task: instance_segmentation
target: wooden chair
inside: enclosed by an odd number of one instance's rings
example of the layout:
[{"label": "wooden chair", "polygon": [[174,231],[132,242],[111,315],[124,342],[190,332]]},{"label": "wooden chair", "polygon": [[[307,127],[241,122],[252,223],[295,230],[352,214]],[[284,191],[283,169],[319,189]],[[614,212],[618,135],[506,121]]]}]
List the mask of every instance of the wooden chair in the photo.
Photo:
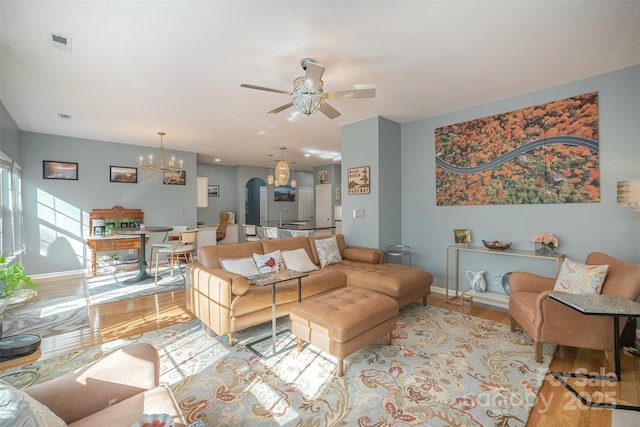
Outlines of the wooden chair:
[{"label": "wooden chair", "polygon": [[[591,316],[585,315],[549,297],[549,293],[553,291],[556,279],[523,272],[513,272],[509,278],[510,295],[509,302],[509,311],[512,331],[518,325],[532,337],[535,343],[535,357],[537,364],[542,362],[542,351],[544,343],[599,350],[610,350],[614,348],[613,321],[612,316]],[[607,295],[615,295],[635,301],[640,294],[640,264],[627,263],[602,253],[592,252],[586,257],[585,265],[610,265],[600,294]],[[623,328],[628,318],[620,318],[620,332]]]},{"label": "wooden chair", "polygon": [[159,258],[161,254],[168,256],[172,278],[174,274],[174,264],[177,264],[183,278],[185,280],[185,276],[180,264],[181,259],[186,263],[193,262],[192,255],[195,249],[197,230],[192,230],[190,231],[184,231],[180,233],[180,240],[173,242],[171,247],[158,249],[156,254],[155,277],[155,283],[157,286],[158,275]]},{"label": "wooden chair", "polygon": [[156,243],[152,243],[150,255],[149,260],[149,274],[151,274],[151,270],[153,265],[154,255],[154,251],[163,248],[171,248],[175,243],[171,241],[179,240],[181,232],[188,230],[188,226],[173,226],[171,231],[167,232],[164,236],[163,241]]}]

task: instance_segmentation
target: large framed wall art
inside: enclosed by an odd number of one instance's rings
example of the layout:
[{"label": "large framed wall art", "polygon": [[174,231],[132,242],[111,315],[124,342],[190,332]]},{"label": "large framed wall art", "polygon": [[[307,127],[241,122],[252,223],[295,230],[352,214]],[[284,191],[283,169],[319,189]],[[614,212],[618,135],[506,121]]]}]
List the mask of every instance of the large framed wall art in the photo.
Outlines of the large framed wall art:
[{"label": "large framed wall art", "polygon": [[522,109],[437,128],[435,132],[436,192],[436,202],[439,206],[509,204],[591,203],[600,201],[598,98],[597,93],[593,92]]}]

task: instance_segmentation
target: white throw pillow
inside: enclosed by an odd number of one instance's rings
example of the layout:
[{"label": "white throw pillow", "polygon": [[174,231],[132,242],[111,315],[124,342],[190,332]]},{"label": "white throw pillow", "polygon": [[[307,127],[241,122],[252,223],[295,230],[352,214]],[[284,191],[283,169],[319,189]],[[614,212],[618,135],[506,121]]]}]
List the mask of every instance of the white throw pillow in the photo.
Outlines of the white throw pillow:
[{"label": "white throw pillow", "polygon": [[295,250],[285,251],[282,252],[282,257],[286,268],[292,270],[305,273],[319,269],[310,259],[305,249],[301,248]]},{"label": "white throw pillow", "polygon": [[23,391],[16,388],[0,380],[0,425],[4,427],[43,426],[52,427],[65,427],[66,423],[56,415],[47,407],[33,398]]},{"label": "white throw pillow", "polygon": [[247,258],[243,258],[227,259],[223,258],[219,261],[224,270],[238,274],[247,277],[256,275],[260,274],[260,273],[253,258],[248,256]]},{"label": "white throw pillow", "polygon": [[602,286],[605,280],[609,265],[590,265],[577,263],[567,258],[563,263],[561,269],[554,286],[554,290],[575,294],[601,294]]},{"label": "white throw pillow", "polygon": [[277,250],[267,254],[258,254],[254,253],[253,258],[258,269],[260,273],[271,273],[278,272],[284,269],[284,263],[281,254],[281,250]]},{"label": "white throw pillow", "polygon": [[333,237],[322,239],[315,239],[314,241],[320,262],[320,266],[324,267],[328,265],[342,262],[342,259],[339,250],[336,238],[335,236],[331,236]]}]

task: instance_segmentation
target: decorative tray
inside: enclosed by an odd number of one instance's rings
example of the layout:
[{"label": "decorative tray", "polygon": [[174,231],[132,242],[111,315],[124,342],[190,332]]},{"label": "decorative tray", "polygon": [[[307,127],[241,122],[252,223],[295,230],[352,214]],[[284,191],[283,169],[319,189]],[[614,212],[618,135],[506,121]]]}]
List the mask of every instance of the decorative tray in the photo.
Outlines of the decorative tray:
[{"label": "decorative tray", "polygon": [[489,249],[505,250],[506,249],[510,248],[512,244],[511,242],[501,242],[496,240],[494,241],[488,241],[482,240],[483,245]]}]

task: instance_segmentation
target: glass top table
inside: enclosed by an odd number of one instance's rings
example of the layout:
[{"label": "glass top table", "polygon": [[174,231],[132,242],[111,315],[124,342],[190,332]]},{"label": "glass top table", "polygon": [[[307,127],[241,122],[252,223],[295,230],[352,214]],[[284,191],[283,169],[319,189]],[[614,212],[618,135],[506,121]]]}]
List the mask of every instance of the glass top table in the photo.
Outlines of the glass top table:
[{"label": "glass top table", "polygon": [[[272,286],[272,329],[271,334],[265,337],[257,339],[248,343],[246,347],[259,357],[265,359],[288,350],[296,346],[296,342],[294,339],[292,345],[288,345],[281,349],[277,349],[277,335],[289,332],[291,330],[284,330],[278,333],[276,331],[276,285],[287,281],[297,279],[297,286],[298,290],[297,301],[301,302],[301,279],[309,274],[287,269],[281,271],[273,273],[266,273],[247,277],[250,284],[262,286]],[[255,345],[272,338],[272,353],[268,356],[254,348]]]},{"label": "glass top table", "polygon": [[615,295],[589,294],[588,295],[559,292],[553,292],[548,295],[553,299],[565,305],[586,315],[613,316],[615,376],[582,374],[561,372],[550,373],[586,406],[591,407],[600,407],[622,409],[640,411],[638,406],[610,404],[602,402],[588,401],[566,382],[562,377],[585,378],[621,381],[620,352],[620,336],[619,317],[640,317],[640,303],[632,300]]}]

